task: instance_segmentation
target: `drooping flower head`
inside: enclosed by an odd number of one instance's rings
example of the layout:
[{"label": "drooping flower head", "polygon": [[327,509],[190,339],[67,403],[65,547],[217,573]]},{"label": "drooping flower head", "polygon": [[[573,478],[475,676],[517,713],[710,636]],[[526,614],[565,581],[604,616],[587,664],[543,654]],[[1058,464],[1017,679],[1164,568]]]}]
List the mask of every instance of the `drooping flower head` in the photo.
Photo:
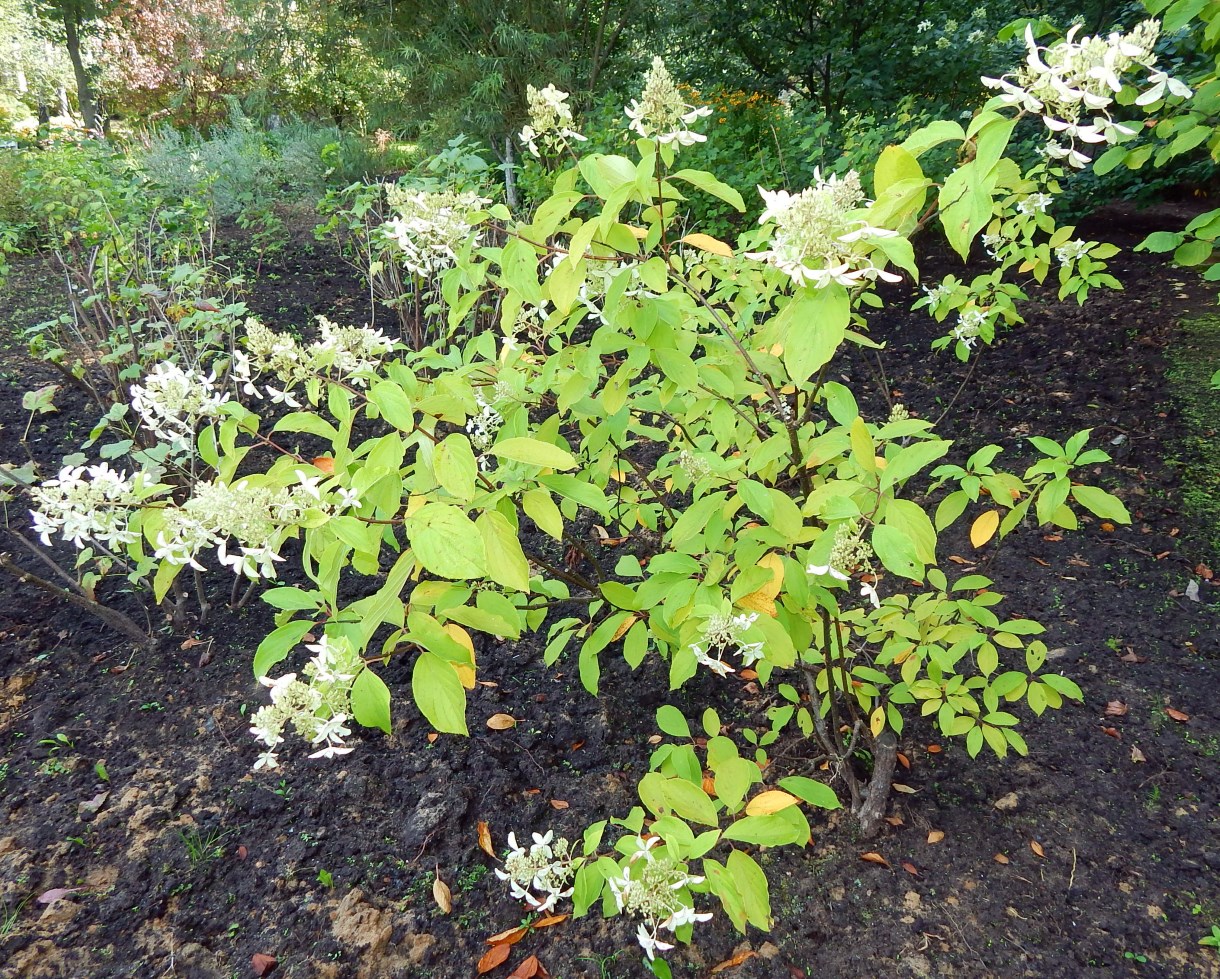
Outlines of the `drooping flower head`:
[{"label": "drooping flower head", "polygon": [[538,90],[532,85],[527,85],[527,97],[530,121],[520,132],[519,139],[535,157],[561,151],[567,147],[569,141],[585,141],[586,137],[574,130],[572,110],[567,103],[569,94],[558,89],[552,84]]},{"label": "drooping flower head", "polygon": [[432,275],[450,267],[455,263],[459,250],[473,237],[476,246],[481,236],[476,230],[479,222],[474,215],[492,202],[472,192],[415,190],[389,185],[386,189],[387,199],[396,215],[383,226],[384,233],[400,247],[404,266],[417,275]]}]

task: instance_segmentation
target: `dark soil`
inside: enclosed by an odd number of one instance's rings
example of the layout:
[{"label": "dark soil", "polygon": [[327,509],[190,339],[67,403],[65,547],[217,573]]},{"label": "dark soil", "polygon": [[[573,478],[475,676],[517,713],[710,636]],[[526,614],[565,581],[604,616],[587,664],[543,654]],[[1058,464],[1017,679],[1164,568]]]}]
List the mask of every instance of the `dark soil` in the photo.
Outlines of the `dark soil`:
[{"label": "dark soil", "polygon": [[[1220,667],[1209,531],[1184,506],[1183,472],[1206,461],[1207,436],[1190,429],[1165,377],[1181,319],[1211,309],[1215,295],[1149,256],[1125,251],[1113,261],[1127,291],[1100,295],[1085,308],[1038,301],[1027,309],[1028,322],[971,368],[929,353],[930,325],[899,303],[873,318],[873,336],[886,341],[884,389],[869,357],[843,367],[873,414],[885,411],[885,390],[919,416],[934,417],[957,398],[942,427],[962,454],[996,441],[1013,470],[1028,460],[1027,434],[1063,439],[1085,426],[1116,458],[1098,478],[1126,500],[1135,520],[1130,528],[1085,521],[1078,533],[1015,532],[995,554],[949,540],[946,552],[993,578],[1009,612],[1045,622],[1055,666],[1082,686],[1086,701],[1027,723],[1028,759],[971,761],[959,741],[932,752],[930,728],[911,724],[900,747],[907,760],[882,838],[864,844],[843,818],[815,821],[813,846],[762,853],[777,924],[771,933],[735,934],[720,913],[670,958],[676,976],[704,976],[737,953],[756,952],[722,976],[1218,977],[1217,953],[1196,944],[1220,918]],[[409,702],[404,665],[385,671],[396,694],[394,735],[362,734],[357,752],[330,763],[287,752],[282,772],[253,774],[247,716],[264,701],[249,664],[272,616],[262,605],[217,613],[205,632],[178,635],[150,608],[158,646],[143,652],[41,592],[5,577],[0,599],[0,975],[30,977],[249,977],[256,952],[278,959],[277,977],[472,977],[488,937],[522,921],[475,839],[484,820],[500,846],[509,830],[576,834],[591,821],[628,812],[647,758],[663,681],[604,656],[601,698],[588,697],[566,660],[545,669],[536,643],[483,645],[479,675],[498,683],[471,694],[472,739],[435,739]],[[0,298],[0,459],[53,461],[77,447],[92,420],[63,398],[60,413],[36,419],[25,444],[21,393],[55,378],[23,355],[18,333],[56,308],[56,279],[43,262],[23,260]],[[348,321],[368,318],[362,290],[333,254],[307,240],[264,259],[249,305],[271,323],[303,325],[317,312]],[[628,921],[592,916],[534,932],[513,948],[512,963],[534,953],[554,977],[646,975]],[[770,696],[732,679],[675,695],[679,708],[715,697],[730,725],[762,712]],[[1093,217],[1087,235],[1131,247],[1149,230],[1182,224],[1181,216],[1112,210]],[[452,914],[441,913],[431,895],[437,871],[453,892]],[[486,731],[480,720],[502,710],[522,720],[509,732]],[[112,588],[107,600],[146,622],[138,597]],[[54,887],[74,890],[46,906],[33,899]],[[22,529],[23,508],[10,503],[7,517]],[[885,857],[888,867],[860,859],[870,849]],[[1190,581],[1200,582],[1200,602],[1185,597]],[[8,538],[0,548],[33,562]]]}]

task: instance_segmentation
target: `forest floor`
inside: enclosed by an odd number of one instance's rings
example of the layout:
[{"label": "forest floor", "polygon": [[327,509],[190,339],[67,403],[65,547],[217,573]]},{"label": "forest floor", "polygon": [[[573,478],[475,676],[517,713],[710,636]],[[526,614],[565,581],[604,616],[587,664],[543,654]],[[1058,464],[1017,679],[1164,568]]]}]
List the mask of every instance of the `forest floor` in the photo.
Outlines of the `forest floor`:
[{"label": "forest floor", "polygon": [[[982,552],[951,538],[949,560],[993,577],[1009,614],[1043,621],[1055,668],[1080,684],[1086,701],[1027,721],[1028,758],[970,760],[961,742],[941,742],[919,721],[908,726],[900,747],[906,760],[882,836],[865,844],[837,814],[815,820],[812,846],[763,852],[776,927],[737,935],[722,914],[697,927],[694,946],[669,953],[674,975],[736,977],[1218,977],[1220,955],[1198,943],[1220,920],[1220,576],[1215,577],[1216,397],[1203,386],[1220,359],[1214,291],[1132,247],[1150,230],[1182,226],[1182,214],[1113,208],[1092,217],[1083,230],[1126,249],[1112,261],[1126,291],[1100,294],[1082,310],[1038,289],[1024,325],[982,356],[976,370],[928,350],[933,327],[900,300],[872,317],[872,336],[885,342],[883,389],[870,356],[842,364],[867,413],[884,414],[886,394],[933,419],[959,394],[940,430],[956,440],[954,458],[994,441],[1013,470],[1029,459],[1026,435],[1063,439],[1085,427],[1115,458],[1097,477],[1132,510],[1130,528],[1088,520],[1074,533],[1026,528]],[[353,736],[358,751],[332,762],[286,756],[281,771],[253,773],[248,715],[265,700],[250,671],[253,649],[270,628],[271,610],[260,604],[217,613],[204,631],[182,633],[117,585],[106,598],[152,626],[159,643],[145,651],[13,577],[0,579],[0,976],[246,978],[273,956],[278,976],[322,979],[473,976],[487,938],[523,921],[477,842],[476,824],[486,821],[499,848],[509,831],[576,835],[591,821],[627,813],[646,763],[663,676],[603,658],[602,696],[588,697],[565,659],[546,669],[537,644],[487,641],[479,648],[480,676],[496,682],[471,693],[472,737],[434,739],[409,700],[405,665],[383,673],[396,693],[393,733]],[[56,379],[24,354],[22,331],[61,310],[60,279],[47,261],[21,259],[0,295],[0,461],[36,458],[51,472],[94,422],[65,396],[59,412],[27,421],[21,394]],[[333,253],[305,238],[266,259],[247,302],[268,324],[304,326],[318,312],[349,323],[368,319],[366,295]],[[646,976],[631,922],[592,915],[529,932],[492,976],[505,976],[531,954],[558,979]],[[697,688],[732,726],[765,710],[772,692],[732,679]],[[482,719],[503,711],[521,720],[509,731],[485,730]],[[437,873],[452,891],[452,912],[443,913],[432,896]],[[33,562],[0,526],[0,549]],[[696,694],[680,692],[668,700],[692,716]],[[24,509],[9,503],[6,520],[24,530]],[[888,866],[860,859],[866,850],[881,854]],[[772,753],[800,752],[784,741]]]}]

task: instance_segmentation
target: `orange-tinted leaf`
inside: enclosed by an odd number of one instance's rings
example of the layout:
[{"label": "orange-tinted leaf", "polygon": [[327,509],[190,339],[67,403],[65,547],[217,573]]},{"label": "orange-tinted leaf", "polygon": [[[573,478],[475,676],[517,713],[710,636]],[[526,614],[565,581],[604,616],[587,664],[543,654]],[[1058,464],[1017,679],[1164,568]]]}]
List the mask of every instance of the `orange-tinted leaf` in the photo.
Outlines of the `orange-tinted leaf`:
[{"label": "orange-tinted leaf", "polygon": [[1124,716],[1128,713],[1129,709],[1128,705],[1118,700],[1107,702],[1104,712],[1105,716],[1112,717],[1120,717]]},{"label": "orange-tinted leaf", "polygon": [[715,782],[713,777],[706,775],[704,775],[702,779],[702,788],[705,793],[713,797],[715,796]]},{"label": "orange-tinted leaf", "polygon": [[956,564],[963,565],[970,565],[972,562],[958,555],[949,555],[948,560]]},{"label": "orange-tinted leaf", "polygon": [[633,614],[627,617],[618,627],[612,637],[611,642],[617,641],[625,635],[630,628],[634,625],[639,617]]},{"label": "orange-tinted leaf", "polygon": [[900,827],[904,825],[904,821],[901,816],[894,815],[892,816],[885,817],[885,822],[894,827]]},{"label": "orange-tinted leaf", "polygon": [[1112,533],[1115,529],[1115,525],[1108,521],[1102,521],[1099,526],[1102,531],[1108,533]]},{"label": "orange-tinted leaf", "polygon": [[1036,556],[1031,556],[1031,560],[1043,567],[1050,567],[1050,563]]},{"label": "orange-tinted leaf", "polygon": [[584,747],[586,741],[582,740],[578,740],[572,744],[570,750],[575,751],[579,750]]},{"label": "orange-tinted leaf", "polygon": [[514,971],[510,974],[509,979],[534,979],[534,977],[544,977],[548,975],[535,955],[531,955],[519,964]]},{"label": "orange-tinted leaf", "polygon": [[750,668],[744,668],[738,671],[738,677],[744,680],[754,680],[758,678],[758,675],[756,671]]},{"label": "orange-tinted leaf", "polygon": [[482,975],[494,969],[507,960],[511,953],[511,946],[507,944],[495,944],[484,953],[476,967],[478,974]]},{"label": "orange-tinted leaf", "polygon": [[946,837],[944,831],[936,830],[931,830],[928,835],[927,840],[928,844],[936,844],[942,841]]},{"label": "orange-tinted leaf", "polygon": [[1030,842],[1030,849],[1035,855],[1041,858],[1045,858],[1045,851],[1039,842],[1035,840]]},{"label": "orange-tinted leaf", "polygon": [[1168,557],[1172,552],[1167,550],[1157,553],[1154,558],[1159,561],[1164,559]]},{"label": "orange-tinted leaf", "polygon": [[903,753],[899,752],[897,755],[897,760],[905,769],[910,770],[911,766],[911,763],[908,757]]},{"label": "orange-tinted leaf", "polygon": [[274,956],[263,953],[255,953],[251,959],[251,967],[256,977],[265,977],[271,974],[278,966],[278,961]]},{"label": "orange-tinted leaf", "polygon": [[511,929],[504,931],[485,940],[488,945],[499,945],[510,946],[517,943],[528,934],[529,928],[525,926],[518,926]]},{"label": "orange-tinted leaf", "polygon": [[435,743],[439,736],[437,732],[429,732],[425,739],[430,743]]},{"label": "orange-tinted leaf", "polygon": [[558,799],[550,799],[550,805],[556,810],[565,810],[569,808],[569,803],[566,801]]},{"label": "orange-tinted leaf", "polygon": [[335,461],[333,457],[325,456],[319,456],[312,459],[312,465],[323,472],[330,473],[334,472]]},{"label": "orange-tinted leaf", "polygon": [[1063,536],[1055,533],[1043,535],[1043,540],[1049,542],[1059,542],[1063,540]]},{"label": "orange-tinted leaf", "polygon": [[746,949],[736,954],[729,959],[723,961],[712,967],[710,974],[717,974],[726,970],[739,966],[751,958],[756,956],[757,952],[751,949]]},{"label": "orange-tinted leaf", "polygon": [[515,727],[517,723],[516,719],[510,715],[505,713],[496,713],[487,719],[486,723],[487,727],[493,730],[506,730]]},{"label": "orange-tinted leaf", "polygon": [[943,750],[941,746],[935,744],[931,744],[926,747],[926,751],[930,754],[935,754],[939,753]]},{"label": "orange-tinted leaf", "polygon": [[1003,865],[1008,865],[1010,862],[1009,858],[1003,853],[996,853],[993,858],[996,863]]},{"label": "orange-tinted leaf", "polygon": [[861,854],[861,859],[871,863],[877,864],[889,868],[890,864],[882,855],[874,851],[870,851]]},{"label": "orange-tinted leaf", "polygon": [[909,862],[903,862],[901,865],[905,872],[913,876],[919,876],[920,871],[918,869],[915,865]]},{"label": "orange-tinted leaf", "polygon": [[1195,573],[1205,580],[1212,580],[1214,576],[1214,572],[1207,565],[1200,563],[1195,567]]},{"label": "orange-tinted leaf", "polygon": [[480,820],[477,824],[477,837],[479,847],[487,854],[493,858],[497,858],[492,841],[488,823]]},{"label": "orange-tinted leaf", "polygon": [[1103,734],[1116,739],[1121,740],[1121,733],[1116,728],[1104,726],[1101,729]]},{"label": "orange-tinted leaf", "polygon": [[570,914],[564,914],[548,916],[533,923],[532,928],[537,929],[552,927],[561,923],[569,918]]},{"label": "orange-tinted leaf", "polygon": [[1172,719],[1181,723],[1187,722],[1190,718],[1189,714],[1174,708],[1166,708],[1165,713]]}]

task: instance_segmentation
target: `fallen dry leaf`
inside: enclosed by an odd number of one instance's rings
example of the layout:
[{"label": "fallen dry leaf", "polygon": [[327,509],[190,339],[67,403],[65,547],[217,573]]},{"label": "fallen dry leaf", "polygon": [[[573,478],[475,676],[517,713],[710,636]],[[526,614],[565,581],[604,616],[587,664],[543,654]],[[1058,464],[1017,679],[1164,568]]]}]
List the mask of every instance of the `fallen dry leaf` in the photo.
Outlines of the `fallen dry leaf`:
[{"label": "fallen dry leaf", "polygon": [[913,864],[909,862],[903,862],[901,865],[905,872],[913,876],[919,876],[920,872],[918,868]]},{"label": "fallen dry leaf", "polygon": [[561,923],[569,918],[570,914],[564,913],[565,914],[552,915],[545,917],[533,923],[532,928],[537,929],[552,927]]},{"label": "fallen dry leaf", "polygon": [[905,794],[915,794],[918,790],[910,786],[900,783],[893,783],[892,786],[893,790]]},{"label": "fallen dry leaf", "polygon": [[904,821],[901,816],[894,815],[892,816],[885,817],[885,822],[894,827],[900,827],[904,825]]},{"label": "fallen dry leaf", "polygon": [[478,974],[482,975],[496,968],[509,958],[511,952],[511,945],[507,943],[498,943],[489,948],[478,961],[476,968]]},{"label": "fallen dry leaf", "polygon": [[927,840],[928,844],[936,844],[942,841],[946,835],[944,831],[936,830],[931,830],[928,835]]},{"label": "fallen dry leaf", "polygon": [[1043,536],[1043,540],[1049,542],[1058,542],[1064,540],[1061,534],[1047,534]]},{"label": "fallen dry leaf", "polygon": [[579,750],[584,747],[586,741],[580,740],[575,742],[571,745],[570,750],[575,751]]},{"label": "fallen dry leaf", "polygon": [[52,888],[40,894],[36,899],[37,903],[47,905],[51,905],[65,897],[84,889],[83,887],[78,887],[64,888]]},{"label": "fallen dry leaf", "polygon": [[715,797],[715,782],[713,777],[705,774],[702,779],[701,786],[704,792],[710,796]]},{"label": "fallen dry leaf", "polygon": [[239,845],[236,850],[236,856],[239,861],[245,861],[248,856],[248,848],[244,845]]},{"label": "fallen dry leaf", "polygon": [[1137,655],[1131,647],[1127,647],[1127,652],[1119,658],[1121,662],[1128,663],[1141,664],[1147,662],[1147,658]]},{"label": "fallen dry leaf", "polygon": [[737,674],[739,678],[748,681],[757,679],[758,675],[756,671],[750,668],[742,668]]},{"label": "fallen dry leaf", "polygon": [[1112,717],[1119,717],[1126,716],[1129,711],[1129,706],[1119,700],[1107,702],[1104,712],[1105,716]]},{"label": "fallen dry leaf", "polygon": [[993,805],[997,810],[1004,811],[1016,810],[1019,799],[1017,792],[1010,792],[995,801]]},{"label": "fallen dry leaf", "polygon": [[956,564],[963,565],[970,565],[972,562],[958,555],[949,555],[948,560]]},{"label": "fallen dry leaf", "polygon": [[510,946],[518,942],[528,934],[529,928],[525,926],[518,926],[511,929],[504,931],[485,940],[488,945],[501,945]]},{"label": "fallen dry leaf", "polygon": [[932,744],[926,747],[926,751],[930,754],[934,754],[941,753],[943,749],[940,745]]},{"label": "fallen dry leaf", "polygon": [[994,861],[1002,865],[1007,865],[1011,862],[1008,857],[1002,853],[998,853],[993,856]]},{"label": "fallen dry leaf", "polygon": [[883,866],[889,868],[890,864],[882,855],[874,851],[870,851],[861,854],[861,859],[865,861]]},{"label": "fallen dry leaf", "polygon": [[1043,567],[1051,567],[1050,562],[1036,556],[1031,556],[1031,560]]},{"label": "fallen dry leaf", "polygon": [[1089,563],[1083,559],[1078,555],[1075,555],[1068,559],[1068,564],[1075,567],[1086,568],[1092,567]]},{"label": "fallen dry leaf", "polygon": [[435,743],[440,735],[436,732],[429,732],[425,739],[430,743]]},{"label": "fallen dry leaf", "polygon": [[506,713],[496,713],[487,719],[486,725],[489,729],[496,730],[506,730],[515,727],[517,723],[517,719]]},{"label": "fallen dry leaf", "polygon": [[911,763],[908,757],[903,753],[900,752],[896,754],[897,760],[905,769],[910,770],[911,767]]},{"label": "fallen dry leaf", "polygon": [[479,821],[477,824],[477,837],[479,847],[488,855],[494,859],[498,858],[492,842],[489,825],[486,821]]},{"label": "fallen dry leaf", "polygon": [[550,799],[550,805],[556,810],[562,811],[569,808],[569,803],[566,801],[558,799]]},{"label": "fallen dry leaf", "polygon": [[729,959],[723,961],[712,967],[709,974],[717,974],[726,970],[739,966],[751,958],[759,954],[750,948],[737,953]]},{"label": "fallen dry leaf", "polygon": [[647,739],[649,744],[655,745],[660,743],[664,738],[660,735],[652,735]]},{"label": "fallen dry leaf", "polygon": [[535,955],[531,955],[517,966],[515,970],[511,973],[508,979],[534,979],[534,977],[539,977],[539,979],[544,979],[549,975]]},{"label": "fallen dry leaf", "polygon": [[1136,746],[1132,746],[1131,753],[1131,761],[1134,763],[1143,763],[1147,761],[1147,759],[1143,752]]},{"label": "fallen dry leaf", "polygon": [[437,905],[443,913],[448,914],[452,912],[452,896],[450,888],[439,876],[439,866],[438,866],[432,887],[432,891],[434,899]]},{"label": "fallen dry leaf", "polygon": [[1108,521],[1102,521],[1099,526],[1102,531],[1108,533],[1112,533],[1115,529],[1115,525]]},{"label": "fallen dry leaf", "polygon": [[1207,565],[1201,563],[1195,567],[1195,573],[1205,580],[1212,580],[1214,573]]},{"label": "fallen dry leaf", "polygon": [[269,975],[278,967],[278,961],[274,956],[263,953],[255,953],[251,959],[251,967],[256,977],[264,977]]},{"label": "fallen dry leaf", "polygon": [[1101,729],[1104,734],[1115,739],[1121,740],[1121,733],[1116,728],[1104,726]]},{"label": "fallen dry leaf", "polygon": [[1172,719],[1181,723],[1184,723],[1190,720],[1190,715],[1182,711],[1172,708],[1167,707],[1165,710],[1166,715]]},{"label": "fallen dry leaf", "polygon": [[1035,855],[1041,858],[1045,858],[1045,851],[1039,842],[1035,840],[1030,842],[1030,849]]}]

